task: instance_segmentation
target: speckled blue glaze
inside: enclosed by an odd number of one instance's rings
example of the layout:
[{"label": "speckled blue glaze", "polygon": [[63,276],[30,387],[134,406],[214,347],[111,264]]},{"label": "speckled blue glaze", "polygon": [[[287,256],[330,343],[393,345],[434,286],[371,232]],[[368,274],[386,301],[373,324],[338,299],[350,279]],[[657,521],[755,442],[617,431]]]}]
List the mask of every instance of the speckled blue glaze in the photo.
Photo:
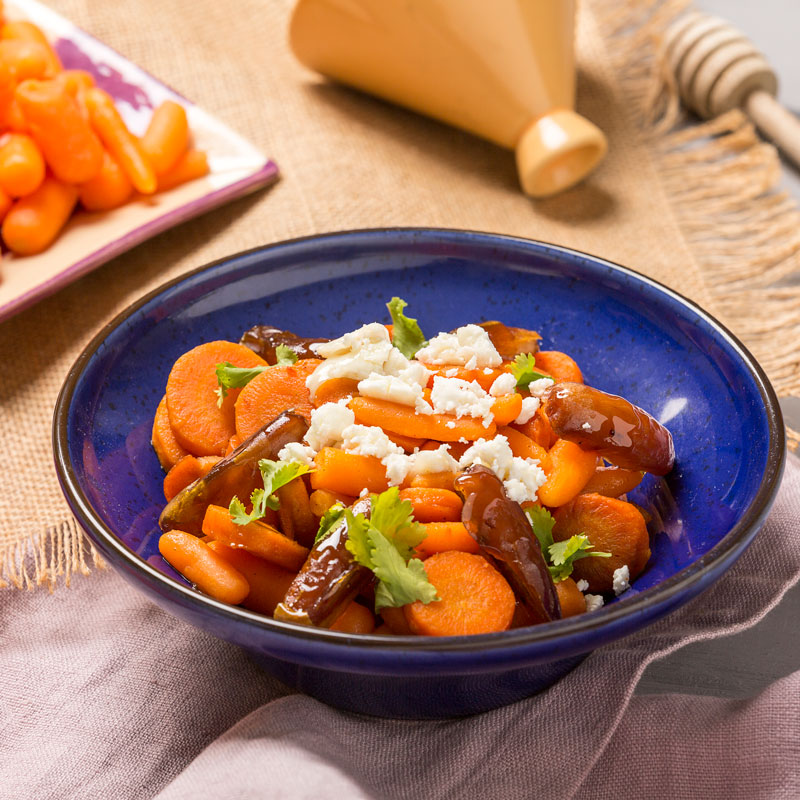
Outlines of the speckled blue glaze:
[{"label": "speckled blue glaze", "polygon": [[[552,683],[593,649],[637,630],[704,591],[741,553],[761,526],[777,488],[784,460],[783,428],[776,397],[755,361],[725,329],[686,300],[638,274],[595,257],[532,241],[472,232],[392,229],[325,235],[276,244],[212,264],[158,290],[118,317],[91,343],[70,372],[55,410],[54,447],[59,478],[74,513],[101,551],[122,574],[169,611],[218,636],[248,649],[269,671],[291,685],[337,707],[383,716],[433,718],[475,713],[520,699]],[[193,590],[157,553],[157,517],[163,503],[162,472],[149,441],[152,420],[173,361],[201,341],[236,338],[254,323],[269,323],[304,335],[334,337],[365,322],[389,319],[383,304],[393,295],[403,296],[427,333],[450,329],[468,322],[493,319],[542,332],[544,349],[566,350],[582,366],[587,384],[623,395],[666,423],[674,437],[678,464],[665,482],[647,478],[634,499],[660,512],[665,532],[652,532],[653,559],[630,591],[598,612],[537,627],[484,636],[423,639],[348,635],[288,625],[218,603]]]}]

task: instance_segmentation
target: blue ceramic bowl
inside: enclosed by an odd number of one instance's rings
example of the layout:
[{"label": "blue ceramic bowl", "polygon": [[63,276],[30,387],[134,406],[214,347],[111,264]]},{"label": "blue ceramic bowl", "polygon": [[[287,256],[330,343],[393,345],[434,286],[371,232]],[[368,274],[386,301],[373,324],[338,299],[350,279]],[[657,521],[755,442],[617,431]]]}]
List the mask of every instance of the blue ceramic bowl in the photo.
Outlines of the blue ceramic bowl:
[{"label": "blue ceramic bowl", "polygon": [[[270,672],[289,685],[340,708],[390,717],[433,718],[470,714],[506,704],[540,691],[577,664],[588,652],[642,628],[708,588],[741,554],[762,524],[776,492],[784,462],[783,426],[777,400],[757,362],[729,332],[695,305],[646,277],[598,258],[554,246],[521,239],[461,231],[389,229],[324,235],[276,244],[216,262],[149,294],[110,323],[87,347],[68,375],[55,409],[54,450],[59,478],[71,509],[101,552],[122,575],[171,613],[250,652]],[[186,350],[209,339],[235,339],[255,323],[270,323],[304,335],[334,337],[365,322],[387,319],[384,303],[395,294],[406,299],[425,332],[444,330],[491,318],[542,332],[545,348],[567,351],[580,363],[587,383],[626,397],[664,422],[674,434],[677,465],[664,482],[648,477],[633,499],[660,512],[662,532],[652,531],[652,559],[629,592],[597,612],[534,627],[472,637],[432,638],[357,636],[290,625],[214,601],[196,591],[164,562],[157,550],[163,474],[150,444],[152,419],[173,361]]]}]

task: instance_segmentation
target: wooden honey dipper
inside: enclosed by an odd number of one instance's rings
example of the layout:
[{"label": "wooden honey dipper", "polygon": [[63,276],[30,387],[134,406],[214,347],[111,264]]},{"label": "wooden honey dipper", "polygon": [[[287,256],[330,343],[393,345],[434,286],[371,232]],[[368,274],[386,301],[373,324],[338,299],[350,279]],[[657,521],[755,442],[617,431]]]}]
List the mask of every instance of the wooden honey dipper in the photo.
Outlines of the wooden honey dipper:
[{"label": "wooden honey dipper", "polygon": [[698,12],[691,12],[678,18],[668,29],[665,35],[667,58],[676,78],[683,102],[702,117],[711,118],[734,108],[742,108],[764,134],[800,168],[800,121],[776,100],[777,78],[764,57],[740,31],[723,19]]}]

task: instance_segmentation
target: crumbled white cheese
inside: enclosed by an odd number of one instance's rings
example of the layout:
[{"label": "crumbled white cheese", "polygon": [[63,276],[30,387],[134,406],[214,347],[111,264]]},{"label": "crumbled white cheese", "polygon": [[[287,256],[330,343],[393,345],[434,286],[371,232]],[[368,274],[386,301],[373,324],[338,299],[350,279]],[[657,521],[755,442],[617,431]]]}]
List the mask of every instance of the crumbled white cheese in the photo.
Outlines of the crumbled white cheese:
[{"label": "crumbled white cheese", "polygon": [[454,429],[456,425],[455,421],[450,420],[445,423],[446,427],[450,429]]},{"label": "crumbled white cheese", "polygon": [[490,375],[492,374],[494,370],[493,369],[489,367],[485,367],[483,370],[483,374],[486,375]]},{"label": "crumbled white cheese", "polygon": [[550,378],[545,377],[533,381],[528,385],[528,389],[531,395],[535,397],[541,398],[544,394],[555,382]]},{"label": "crumbled white cheese", "polygon": [[457,376],[459,372],[458,368],[452,368],[447,370],[446,370],[444,374],[448,378]]},{"label": "crumbled white cheese", "polygon": [[540,401],[538,397],[523,397],[522,402],[522,408],[518,416],[514,421],[517,424],[523,424],[528,422],[534,416],[540,405]]},{"label": "crumbled white cheese", "polygon": [[403,449],[390,440],[386,434],[381,428],[354,424],[349,426],[342,431],[342,438],[341,449],[354,454],[366,456],[374,456],[381,459],[393,454],[403,454]]},{"label": "crumbled white cheese", "polygon": [[584,422],[581,426],[582,429],[590,432],[592,431],[592,427],[591,423],[587,422]]},{"label": "crumbled white cheese", "polygon": [[359,351],[372,344],[385,342],[391,344],[389,333],[386,327],[378,323],[370,323],[329,342],[316,343],[310,344],[310,349],[321,358],[327,359]]},{"label": "crumbled white cheese", "polygon": [[409,457],[412,461],[409,472],[413,476],[422,474],[426,474],[449,471],[455,472],[459,466],[458,462],[450,454],[448,445],[444,444],[434,450],[421,450]]},{"label": "crumbled white cheese", "polygon": [[623,565],[623,566],[615,570],[613,574],[613,592],[618,596],[630,588],[630,575],[628,565]]},{"label": "crumbled white cheese", "polygon": [[355,423],[355,417],[353,412],[348,406],[349,399],[345,398],[335,403],[326,403],[312,411],[310,426],[304,437],[307,444],[316,452],[327,446],[336,446],[341,442],[344,430]]},{"label": "crumbled white cheese", "polygon": [[389,375],[383,375],[373,372],[369,377],[359,382],[357,387],[360,395],[391,401],[402,405],[415,406],[416,402],[423,399],[422,386],[415,382],[410,383],[397,376]]},{"label": "crumbled white cheese", "polygon": [[455,333],[441,333],[431,339],[426,346],[418,351],[415,357],[424,363],[460,365],[470,368],[485,367],[497,367],[502,363],[502,359],[493,344],[487,332],[479,326],[472,324],[457,329]]},{"label": "crumbled white cheese", "polygon": [[512,393],[516,391],[516,380],[512,373],[503,373],[494,380],[489,390],[489,394],[495,397]]},{"label": "crumbled white cheese", "polygon": [[546,482],[546,475],[536,460],[514,457],[510,468],[504,482],[504,486],[509,499],[519,503],[536,500],[538,489]]},{"label": "crumbled white cheese", "polygon": [[577,581],[576,585],[580,592],[585,592],[589,587],[589,583],[585,579],[581,579]]},{"label": "crumbled white cheese", "polygon": [[604,599],[601,595],[589,594],[583,594],[586,602],[586,611],[589,612],[597,610],[603,607],[604,603]]},{"label": "crumbled white cheese", "polygon": [[389,485],[393,486],[401,484],[406,479],[411,463],[410,459],[411,457],[403,453],[404,454],[391,454],[385,457],[382,462],[386,470],[386,474]]},{"label": "crumbled white cheese", "polygon": [[278,460],[283,461],[298,462],[305,465],[312,465],[314,459],[315,453],[314,449],[299,442],[290,442],[285,445],[278,454]]},{"label": "crumbled white cheese", "polygon": [[493,398],[485,392],[481,386],[475,381],[469,382],[456,378],[444,378],[440,376],[435,376],[431,393],[431,401],[434,411],[441,414],[453,414],[458,418],[465,416],[489,419],[490,425]]}]

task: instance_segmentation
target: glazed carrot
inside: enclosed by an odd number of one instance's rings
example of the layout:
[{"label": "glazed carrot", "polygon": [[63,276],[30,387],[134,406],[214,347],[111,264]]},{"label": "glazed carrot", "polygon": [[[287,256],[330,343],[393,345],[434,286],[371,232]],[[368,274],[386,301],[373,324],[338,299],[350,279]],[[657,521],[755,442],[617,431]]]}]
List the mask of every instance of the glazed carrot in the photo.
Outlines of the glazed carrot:
[{"label": "glazed carrot", "polygon": [[194,481],[208,473],[213,466],[221,459],[217,456],[196,457],[191,455],[186,455],[177,462],[169,471],[165,477],[163,483],[164,495],[168,502]]},{"label": "glazed carrot", "polygon": [[128,130],[111,97],[101,89],[92,88],[85,91],[85,99],[92,126],[105,146],[126,173],[136,189],[143,194],[153,194],[157,188],[157,181],[155,173],[143,153],[138,141]]},{"label": "glazed carrot", "polygon": [[187,149],[189,142],[189,130],[186,112],[182,105],[168,99],[157,107],[153,113],[146,131],[140,140],[141,150],[157,175],[162,175],[174,166]]},{"label": "glazed carrot", "polygon": [[221,602],[232,604],[238,604],[246,597],[250,590],[247,580],[240,572],[221,558],[204,542],[192,535],[178,530],[173,530],[161,535],[159,539],[159,550],[168,563],[200,590]]},{"label": "glazed carrot", "polygon": [[408,482],[408,486],[412,488],[424,488],[448,490],[453,490],[456,473],[449,471],[432,473],[421,473],[412,477]]},{"label": "glazed carrot", "polygon": [[380,493],[388,488],[385,468],[376,456],[365,456],[346,452],[335,448],[325,447],[315,456],[315,471],[310,474],[310,481],[313,489],[324,489],[336,493],[358,497],[364,487],[370,492]]},{"label": "glazed carrot", "polygon": [[641,483],[645,473],[640,471],[629,470],[614,466],[598,466],[595,472],[583,489],[581,493],[595,493],[610,497],[617,497],[632,490]]},{"label": "glazed carrot", "polygon": [[544,506],[555,507],[562,506],[579,494],[596,470],[597,458],[595,454],[581,450],[576,444],[560,439],[548,452],[547,456],[541,465],[548,479],[538,490],[538,499]]},{"label": "glazed carrot", "polygon": [[207,175],[209,171],[208,159],[205,152],[193,149],[189,149],[176,163],[172,168],[157,178],[157,192],[166,191],[182,184]]},{"label": "glazed carrot", "polygon": [[62,70],[62,66],[58,57],[47,38],[38,26],[27,21],[7,21],[0,29],[0,40],[20,40],[34,42],[42,46],[47,52],[47,74],[50,78]]},{"label": "glazed carrot", "polygon": [[585,534],[596,550],[613,554],[608,558],[584,558],[575,562],[572,575],[576,580],[583,579],[589,583],[590,590],[594,592],[605,592],[613,590],[613,571],[627,564],[631,580],[638,576],[644,568],[650,556],[649,538],[644,519],[636,507],[624,501],[595,494],[583,494],[554,512],[555,523],[553,533],[554,541],[561,541],[581,533]]},{"label": "glazed carrot", "polygon": [[561,609],[561,617],[565,618],[586,612],[586,601],[583,593],[579,590],[575,581],[570,576],[556,583],[555,586]]},{"label": "glazed carrot", "polygon": [[501,426],[507,425],[513,422],[519,415],[522,409],[522,398],[521,394],[515,392],[496,397],[492,406],[492,412],[496,425]]},{"label": "glazed carrot", "polygon": [[228,456],[242,444],[242,440],[235,434],[230,437],[226,447],[224,455]]},{"label": "glazed carrot", "polygon": [[451,415],[437,414],[417,414],[413,407],[369,397],[354,397],[350,403],[350,408],[354,411],[356,423],[371,426],[378,426],[387,431],[417,438],[434,439],[443,442],[454,442],[462,438],[472,441],[482,438],[492,438],[497,430],[494,421],[486,428],[480,418],[466,417],[457,418]]},{"label": "glazed carrot", "polygon": [[418,601],[404,607],[406,618],[412,631],[417,634],[436,636],[468,635],[504,631],[510,626],[515,607],[515,597],[513,591],[503,576],[481,556],[455,551],[448,551],[433,555],[424,562],[424,567],[430,581],[436,588],[439,599],[426,605]]},{"label": "glazed carrot", "polygon": [[12,207],[4,218],[2,226],[2,236],[6,245],[17,255],[30,255],[42,252],[53,242],[67,221],[77,201],[78,191],[76,187],[61,182],[48,176],[35,192],[18,200]]},{"label": "glazed carrot", "polygon": [[306,485],[302,478],[297,478],[276,491],[276,495],[279,501],[278,513],[282,532],[290,538],[295,540],[308,547],[312,547],[318,528],[318,521],[312,513]]},{"label": "glazed carrot", "polygon": [[53,81],[25,80],[17,86],[15,96],[33,138],[38,145],[46,162],[56,178],[67,183],[83,183],[94,177],[102,168],[103,152],[101,143],[84,118],[76,100],[60,85]]},{"label": "glazed carrot", "polygon": [[453,551],[459,551],[469,553],[478,553],[480,549],[476,540],[467,532],[466,528],[462,522],[450,521],[448,522],[429,522],[425,525],[426,537],[416,548],[417,555],[424,559],[438,552]]},{"label": "glazed carrot", "polygon": [[534,440],[512,427],[499,427],[496,434],[506,436],[512,451],[513,455],[522,458],[529,458],[544,461],[547,454],[546,449],[539,445]]},{"label": "glazed carrot", "polygon": [[116,208],[127,202],[133,194],[133,185],[125,172],[111,155],[104,149],[103,156],[103,162],[100,172],[90,180],[80,186],[79,199],[84,208],[90,211],[102,211]]},{"label": "glazed carrot", "polygon": [[235,548],[241,548],[256,556],[260,557],[285,569],[296,572],[301,568],[308,554],[309,550],[272,527],[257,521],[244,525],[238,525],[232,519],[227,508],[213,505],[208,505],[202,525],[203,533],[228,546]]},{"label": "glazed carrot", "polygon": [[285,411],[292,410],[310,420],[311,412],[313,408],[305,383],[307,378],[322,361],[316,359],[303,359],[292,365],[282,366],[273,366],[250,381],[241,391],[235,405],[235,423],[236,433],[243,441],[264,425]]},{"label": "glazed carrot", "polygon": [[[411,453],[418,449],[423,448],[426,443],[425,439],[411,437],[396,433],[390,432],[386,432],[387,437],[394,443],[403,448],[406,453]],[[441,443],[437,442],[435,447],[438,447]]]},{"label": "glazed carrot", "polygon": [[31,137],[23,133],[8,133],[0,138],[0,188],[12,197],[19,197],[31,194],[41,185],[45,177],[45,163],[39,148]]},{"label": "glazed carrot", "polygon": [[168,471],[179,461],[188,454],[186,450],[182,448],[175,438],[170,425],[165,395],[159,403],[155,414],[152,432],[152,444],[163,470]]},{"label": "glazed carrot", "polygon": [[93,76],[87,71],[76,69],[64,70],[54,77],[53,80],[62,85],[72,96],[76,96],[82,91],[94,87],[95,83]]},{"label": "glazed carrot", "polygon": [[315,393],[313,401],[314,408],[329,402],[337,402],[342,399],[346,398],[350,398],[358,394],[357,388],[358,381],[347,378],[335,378],[324,381],[318,388]]},{"label": "glazed carrot", "polygon": [[411,501],[414,518],[418,521],[424,523],[460,521],[463,502],[455,492],[446,489],[415,487],[401,489],[399,495],[401,500]]},{"label": "glazed carrot", "polygon": [[49,67],[49,53],[46,47],[37,42],[15,39],[17,40],[0,40],[0,60],[8,64],[16,81],[20,81],[28,79],[40,79],[45,77]]},{"label": "glazed carrot", "polygon": [[218,403],[216,365],[226,361],[237,367],[249,368],[266,365],[262,358],[245,346],[225,341],[212,341],[198,346],[183,355],[175,363],[167,379],[166,394],[170,423],[176,439],[184,449],[195,455],[222,455],[235,432],[234,415],[234,405],[240,389],[229,389],[220,407]]},{"label": "glazed carrot", "polygon": [[309,497],[309,505],[312,513],[315,517],[319,518],[333,505],[338,502],[342,503],[346,507],[351,505],[356,499],[352,496],[346,495],[329,491],[325,489],[317,489],[312,491]]},{"label": "glazed carrot", "polygon": [[524,434],[545,450],[549,450],[558,438],[553,431],[548,419],[541,409],[540,409],[530,421],[520,424],[514,423],[513,428]]},{"label": "glazed carrot", "polygon": [[355,601],[351,601],[342,613],[330,627],[331,630],[354,634],[368,634],[373,632],[375,628],[375,618],[372,612],[364,606]]},{"label": "glazed carrot", "polygon": [[435,376],[451,378],[455,378],[469,382],[475,381],[486,391],[488,391],[495,379],[505,372],[505,368],[488,369],[480,368],[469,369],[462,366],[424,364],[432,373],[427,386],[432,387]]},{"label": "glazed carrot", "polygon": [[535,363],[537,368],[550,374],[557,383],[566,381],[571,382],[583,383],[583,379],[581,371],[577,364],[571,357],[560,351],[540,351],[535,354]]},{"label": "glazed carrot", "polygon": [[296,573],[279,567],[240,548],[233,548],[216,541],[207,544],[217,555],[236,569],[245,577],[251,590],[240,604],[253,611],[271,616],[276,606],[283,598],[294,579]]},{"label": "glazed carrot", "polygon": [[0,223],[4,219],[8,212],[11,208],[14,202],[13,199],[0,189]]},{"label": "glazed carrot", "polygon": [[397,635],[413,635],[409,626],[402,608],[397,608],[387,607],[380,610],[380,614],[385,624],[390,630],[391,633]]},{"label": "glazed carrot", "polygon": [[[459,461],[466,451],[472,445],[468,442],[448,442],[447,445],[447,449],[450,455],[456,460]],[[423,450],[437,450],[443,443],[435,440],[427,440],[421,448]]]}]

